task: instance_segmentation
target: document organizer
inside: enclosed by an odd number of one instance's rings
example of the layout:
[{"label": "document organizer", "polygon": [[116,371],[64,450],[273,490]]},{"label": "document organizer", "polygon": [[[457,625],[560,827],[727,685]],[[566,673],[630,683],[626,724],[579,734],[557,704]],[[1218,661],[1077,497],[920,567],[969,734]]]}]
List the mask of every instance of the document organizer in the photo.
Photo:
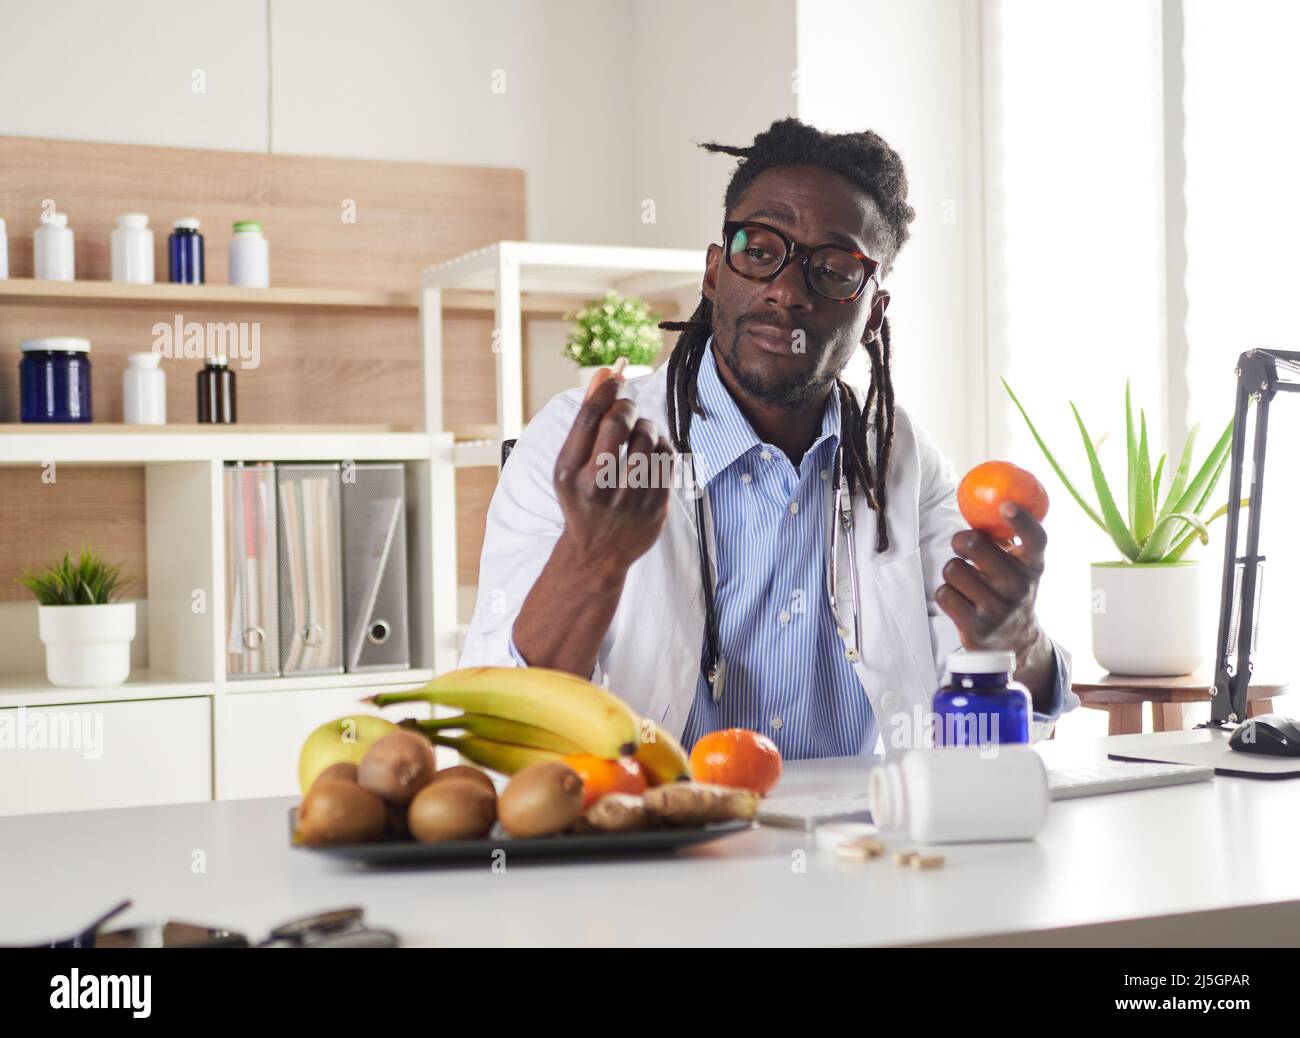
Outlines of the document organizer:
[{"label": "document organizer", "polygon": [[343,671],[343,602],[339,486],[340,468],[339,464],[283,465],[276,465],[279,545],[281,671],[284,676],[335,673]]},{"label": "document organizer", "polygon": [[227,606],[226,673],[232,680],[280,675],[278,575],[276,545],[276,486],[274,465],[268,463],[228,463],[224,470],[224,529]]},{"label": "document organizer", "polygon": [[396,464],[353,464],[343,468],[341,486],[342,508],[345,640],[345,668],[351,672],[409,668],[408,573],[407,564],[404,465]]}]

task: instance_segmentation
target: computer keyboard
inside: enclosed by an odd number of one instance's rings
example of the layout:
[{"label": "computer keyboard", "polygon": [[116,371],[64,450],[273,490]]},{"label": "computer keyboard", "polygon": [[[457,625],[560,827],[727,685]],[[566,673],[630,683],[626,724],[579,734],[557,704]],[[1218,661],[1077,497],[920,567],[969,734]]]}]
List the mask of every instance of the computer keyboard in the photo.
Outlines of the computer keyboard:
[{"label": "computer keyboard", "polygon": [[1049,791],[1053,801],[1209,780],[1215,771],[1212,766],[1105,760],[1088,766],[1048,770]]},{"label": "computer keyboard", "polygon": [[[1053,801],[1209,780],[1215,774],[1212,766],[1102,760],[1087,766],[1047,770],[1049,793]],[[859,792],[797,796],[773,796],[764,799],[759,806],[758,821],[766,825],[810,831],[823,822],[870,820],[870,802],[868,793],[863,790]]]}]

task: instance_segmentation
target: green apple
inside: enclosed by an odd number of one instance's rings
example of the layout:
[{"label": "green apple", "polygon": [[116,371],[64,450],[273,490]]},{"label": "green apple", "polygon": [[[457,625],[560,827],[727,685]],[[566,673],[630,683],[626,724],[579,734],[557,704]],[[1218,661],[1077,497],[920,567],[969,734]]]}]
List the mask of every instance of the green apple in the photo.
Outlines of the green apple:
[{"label": "green apple", "polygon": [[364,714],[357,714],[330,721],[316,728],[305,741],[299,758],[299,777],[302,793],[306,795],[318,775],[329,766],[338,763],[359,764],[371,745],[381,737],[397,729],[397,725],[381,717]]}]

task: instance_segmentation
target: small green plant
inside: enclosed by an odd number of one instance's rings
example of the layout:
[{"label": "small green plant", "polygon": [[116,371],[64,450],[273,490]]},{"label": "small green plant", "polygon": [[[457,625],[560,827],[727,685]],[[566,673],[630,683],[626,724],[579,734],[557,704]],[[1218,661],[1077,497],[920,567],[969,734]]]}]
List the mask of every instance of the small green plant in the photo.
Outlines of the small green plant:
[{"label": "small green plant", "polygon": [[564,346],[564,355],[582,367],[611,365],[621,356],[626,356],[630,365],[652,365],[662,346],[661,336],[656,326],[658,318],[644,301],[636,298],[623,299],[614,291],[610,291],[600,300],[591,303],[575,314],[565,315],[574,324]]},{"label": "small green plant", "polygon": [[54,606],[108,604],[118,595],[124,583],[119,567],[110,565],[93,551],[83,548],[79,557],[75,560],[66,552],[62,560],[38,572],[24,574],[18,582],[31,591],[41,605]]},{"label": "small green plant", "polygon": [[[1056,461],[1005,378],[1003,384],[1047,460],[1073,498],[1093,522],[1107,534],[1127,561],[1138,564],[1172,563],[1179,561],[1195,539],[1209,543],[1208,523],[1228,513],[1227,502],[1206,519],[1200,518],[1229,460],[1233,424],[1231,420],[1194,476],[1190,477],[1194,445],[1200,426],[1191,428],[1174,475],[1161,502],[1162,481],[1167,455],[1161,454],[1153,474],[1144,411],[1140,411],[1140,435],[1135,435],[1129,385],[1125,395],[1127,445],[1127,516],[1121,513],[1101,466],[1095,445],[1074,403],[1070,404],[1083,441],[1101,514],[1084,500]],[[1249,498],[1241,500],[1241,507],[1249,506]]]}]

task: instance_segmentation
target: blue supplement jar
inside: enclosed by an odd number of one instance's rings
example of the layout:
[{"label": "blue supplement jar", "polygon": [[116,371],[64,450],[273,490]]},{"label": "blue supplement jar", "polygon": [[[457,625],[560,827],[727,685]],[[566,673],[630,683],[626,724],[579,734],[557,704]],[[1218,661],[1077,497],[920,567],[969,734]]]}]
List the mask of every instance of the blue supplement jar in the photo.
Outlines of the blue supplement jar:
[{"label": "blue supplement jar", "polygon": [[90,340],[83,338],[58,337],[25,340],[21,343],[20,380],[20,418],[22,422],[92,422]]},{"label": "blue supplement jar", "polygon": [[933,711],[936,716],[935,744],[939,746],[965,746],[1028,742],[1032,709],[1032,701],[1027,689],[1013,680],[1016,663],[1015,653],[1007,651],[960,652],[951,653],[948,662],[949,681],[934,696]]},{"label": "blue supplement jar", "polygon": [[204,241],[199,231],[200,221],[196,218],[182,218],[174,221],[173,230],[168,239],[168,279],[170,283],[205,284]]}]

